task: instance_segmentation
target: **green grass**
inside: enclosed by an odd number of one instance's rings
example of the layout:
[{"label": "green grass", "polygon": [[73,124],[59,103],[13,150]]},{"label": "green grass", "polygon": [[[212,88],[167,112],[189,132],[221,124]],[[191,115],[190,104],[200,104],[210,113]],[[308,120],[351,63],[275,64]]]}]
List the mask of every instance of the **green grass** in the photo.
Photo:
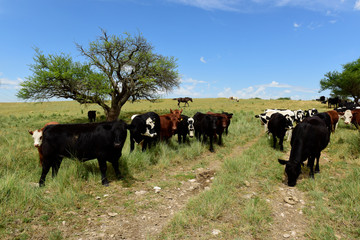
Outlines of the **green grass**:
[{"label": "green grass", "polygon": [[[224,137],[224,146],[220,147],[215,143],[215,154],[210,155],[215,159],[224,162],[217,174],[211,189],[190,200],[184,210],[178,213],[174,217],[158,237],[162,239],[191,239],[195,238],[210,239],[212,229],[218,229],[222,232],[219,238],[226,239],[268,239],[272,221],[271,208],[266,199],[281,181],[283,169],[275,160],[283,156],[282,152],[271,148],[272,142],[263,135],[249,148],[238,155],[230,155],[233,150],[254,140],[263,132],[263,128],[253,116],[268,108],[308,109],[315,107],[322,111],[327,110],[326,106],[314,101],[272,100],[251,99],[235,102],[224,99],[194,99],[194,103],[184,109],[184,114],[192,117],[197,111],[234,112],[234,117],[230,126],[230,134]],[[103,207],[93,197],[104,193],[104,188],[100,182],[100,173],[96,160],[80,163],[74,160],[64,159],[58,175],[54,180],[49,173],[44,188],[36,187],[41,173],[37,151],[33,146],[32,138],[27,131],[41,128],[46,122],[55,121],[62,123],[72,123],[87,122],[87,110],[96,110],[100,120],[105,118],[103,112],[98,106],[92,105],[83,106],[73,102],[47,102],[45,103],[0,103],[0,238],[32,239],[36,233],[30,226],[37,225],[48,226],[49,231],[41,235],[51,239],[63,239],[63,235],[56,227],[66,212],[79,211],[83,205],[94,209]],[[306,178],[296,186],[306,194],[309,202],[304,210],[304,215],[310,227],[307,233],[308,239],[335,239],[340,236],[344,239],[360,239],[360,210],[358,202],[360,198],[360,163],[359,154],[360,136],[358,131],[341,124],[331,139],[331,143],[324,152],[331,161],[325,165],[320,158],[321,173],[315,176],[315,182]],[[108,176],[112,186],[128,187],[123,196],[133,194],[131,187],[134,181],[147,181],[154,176],[166,174],[171,167],[190,162],[208,152],[208,145],[200,143],[192,139],[189,144],[178,145],[174,137],[169,144],[161,143],[149,151],[141,152],[141,146],[136,146],[135,151],[129,155],[129,138],[125,143],[121,160],[121,168],[126,176],[124,181],[117,181],[112,166],[108,165]],[[127,103],[122,110],[120,117],[129,123],[132,114],[153,111],[162,114],[169,112],[169,108],[177,109],[177,102],[169,99],[165,99],[152,103],[142,101],[131,104]],[[186,172],[173,176],[175,183],[167,183],[158,178],[158,186],[166,186],[195,177],[193,173]],[[245,181],[250,182],[251,186],[256,189],[256,195],[248,199],[243,196],[248,194]],[[135,202],[129,201],[118,203],[136,214]],[[208,159],[202,159],[192,168],[207,167]],[[284,143],[285,151],[290,150],[289,143]],[[82,226],[87,223],[79,220],[78,225]]]}]

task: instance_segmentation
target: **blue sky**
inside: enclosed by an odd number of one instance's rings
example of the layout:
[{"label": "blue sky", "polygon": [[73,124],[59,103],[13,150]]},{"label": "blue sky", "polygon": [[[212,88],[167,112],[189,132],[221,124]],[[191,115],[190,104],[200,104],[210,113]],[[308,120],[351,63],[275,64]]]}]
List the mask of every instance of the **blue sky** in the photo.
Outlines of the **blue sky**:
[{"label": "blue sky", "polygon": [[0,0],[0,102],[11,102],[20,101],[15,95],[19,88],[19,83],[32,74],[28,65],[33,63],[34,47],[38,47],[45,53],[66,53],[76,58],[80,57],[75,44],[87,45],[101,35],[101,28],[112,34],[120,35],[125,32],[136,34],[140,32],[155,48],[155,53],[178,58],[178,70],[181,75],[181,86],[162,97],[181,97],[210,98],[235,96],[241,98],[259,97],[264,99],[284,97],[295,99],[314,99],[322,95],[329,95],[328,91],[319,93],[319,82],[327,72],[335,70],[341,71],[342,65],[360,58],[360,0],[31,0]]}]

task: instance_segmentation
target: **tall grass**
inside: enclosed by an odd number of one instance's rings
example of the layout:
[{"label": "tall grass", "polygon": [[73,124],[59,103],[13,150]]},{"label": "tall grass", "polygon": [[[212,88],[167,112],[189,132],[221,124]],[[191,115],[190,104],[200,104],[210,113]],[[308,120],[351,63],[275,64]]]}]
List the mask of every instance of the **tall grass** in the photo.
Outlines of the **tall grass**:
[{"label": "tall grass", "polygon": [[[44,103],[0,103],[0,238],[30,238],[34,232],[30,225],[45,224],[51,225],[53,230],[48,236],[52,238],[61,238],[61,234],[57,231],[56,224],[63,212],[76,211],[84,204],[95,209],[98,205],[93,196],[105,192],[100,183],[100,173],[96,160],[81,163],[68,159],[63,160],[58,176],[54,179],[48,174],[45,188],[38,188],[37,183],[41,173],[37,151],[33,146],[32,138],[27,131],[41,128],[46,122],[55,121],[62,123],[74,123],[87,122],[87,110],[97,110],[98,120],[105,119],[102,109],[94,105],[83,106],[73,102],[48,102]],[[194,103],[184,109],[184,114],[192,116],[197,112],[218,112],[225,111],[235,113],[230,128],[230,134],[224,138],[224,146],[220,147],[215,144],[215,157],[224,161],[224,165],[210,191],[206,192],[198,199],[193,199],[185,211],[176,216],[171,223],[170,235],[162,235],[166,237],[173,236],[188,236],[187,227],[191,223],[198,229],[202,229],[202,221],[209,223],[208,228],[216,227],[224,230],[226,237],[246,235],[258,238],[267,237],[268,225],[271,221],[269,206],[260,194],[248,200],[242,200],[244,180],[259,179],[257,187],[265,193],[271,191],[272,184],[279,181],[282,171],[273,160],[280,152],[272,150],[271,145],[265,137],[240,156],[228,157],[229,153],[237,146],[243,146],[257,136],[264,130],[253,116],[267,108],[278,108],[305,109],[315,107],[321,110],[325,107],[314,101],[264,100],[252,99],[233,102],[226,99],[194,99]],[[164,172],[173,165],[180,165],[185,161],[190,161],[208,151],[208,145],[200,143],[192,139],[189,144],[178,145],[174,137],[169,144],[162,143],[143,153],[140,146],[136,147],[134,152],[129,155],[129,138],[125,143],[121,160],[121,168],[125,175],[125,181],[117,181],[110,164],[108,168],[108,177],[112,185],[131,186],[132,179],[145,181],[151,177],[154,172]],[[168,99],[151,103],[143,101],[125,104],[120,117],[129,123],[132,114],[153,111],[162,114],[169,112],[169,108],[176,109],[178,102]],[[353,180],[358,176],[355,168],[359,166],[357,158],[348,159],[349,152],[343,151],[329,151],[330,156],[341,159],[333,163],[340,169],[340,176],[344,179]],[[342,194],[357,197],[358,195],[349,189],[359,187],[355,183],[346,188],[347,190],[331,197],[337,202],[335,211],[344,211],[341,206],[347,209],[353,204],[352,197],[347,200],[341,198]],[[331,146],[350,146],[351,140],[347,136],[354,131],[352,131],[332,140]],[[347,223],[355,219],[355,226],[358,220],[354,210],[348,217],[344,217]],[[239,218],[233,218],[229,223],[221,220],[238,214]],[[357,155],[356,143],[348,150]],[[356,236],[356,231],[349,229],[343,232]],[[304,185],[300,187],[307,191],[315,186]],[[329,225],[338,229],[338,224]],[[323,172],[331,171],[325,167]],[[341,187],[334,184],[333,189]],[[243,225],[243,218],[248,224]],[[269,181],[260,181],[265,178]]]}]

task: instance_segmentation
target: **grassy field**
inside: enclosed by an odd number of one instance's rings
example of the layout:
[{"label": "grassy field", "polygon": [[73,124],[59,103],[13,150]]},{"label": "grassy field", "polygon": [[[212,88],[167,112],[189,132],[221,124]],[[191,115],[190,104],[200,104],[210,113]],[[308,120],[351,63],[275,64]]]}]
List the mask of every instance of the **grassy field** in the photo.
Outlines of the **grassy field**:
[{"label": "grassy field", "polygon": [[[215,153],[210,156],[222,164],[210,189],[190,199],[185,208],[176,214],[159,234],[150,238],[167,239],[208,239],[212,237],[211,229],[221,229],[220,239],[271,239],[271,227],[274,220],[271,206],[267,200],[281,183],[284,168],[277,163],[277,158],[283,157],[285,153],[273,149],[271,141],[263,133],[263,128],[254,116],[267,108],[309,109],[314,107],[321,111],[328,110],[326,106],[314,101],[272,100],[250,99],[237,102],[219,98],[217,99],[197,99],[183,110],[185,115],[192,116],[198,111],[203,112],[209,111],[218,112],[225,111],[234,113],[234,117],[229,129],[229,135],[224,138],[224,146],[215,146]],[[97,110],[98,120],[105,119],[101,108],[95,105],[82,106],[74,102],[49,102],[45,103],[0,103],[0,239],[37,239],[39,228],[34,226],[42,226],[46,231],[39,236],[50,239],[62,239],[67,237],[56,225],[64,219],[63,212],[80,212],[83,207],[95,208],[100,207],[93,196],[103,194],[104,188],[100,182],[100,173],[96,161],[89,161],[83,164],[69,159],[64,159],[58,176],[52,179],[49,173],[44,189],[36,187],[41,171],[39,164],[38,155],[28,131],[40,128],[47,122],[54,121],[61,123],[78,123],[87,122],[87,110]],[[358,202],[360,198],[360,165],[359,152],[360,141],[358,131],[341,122],[335,134],[331,135],[331,142],[325,150],[320,162],[321,173],[315,176],[315,181],[305,178],[295,187],[305,193],[307,199],[304,211],[304,217],[308,228],[305,233],[306,239],[360,239],[360,208]],[[203,145],[192,139],[189,145],[178,145],[175,138],[168,144],[163,143],[142,154],[138,145],[134,153],[129,154],[129,138],[123,149],[123,156],[120,161],[122,170],[128,174],[124,181],[116,181],[112,167],[108,167],[108,177],[112,184],[126,190],[124,194],[132,194],[133,180],[145,182],[158,177],[157,182],[165,188],[173,183],[161,181],[163,175],[173,167],[189,164],[195,159],[209,154],[207,145]],[[132,114],[154,111],[159,114],[168,113],[170,108],[177,109],[177,101],[165,99],[153,103],[142,101],[131,104],[127,103],[122,110],[120,118],[129,123]],[[257,195],[248,199],[241,197],[246,193],[245,182],[250,182]],[[250,147],[239,154],[229,153],[256,139]],[[73,220],[81,230],[86,222]],[[132,202],[124,202],[125,209],[130,209]],[[287,141],[284,146],[286,151],[291,150]],[[177,178],[189,178],[186,174]],[[324,165],[324,154],[328,160]]]}]

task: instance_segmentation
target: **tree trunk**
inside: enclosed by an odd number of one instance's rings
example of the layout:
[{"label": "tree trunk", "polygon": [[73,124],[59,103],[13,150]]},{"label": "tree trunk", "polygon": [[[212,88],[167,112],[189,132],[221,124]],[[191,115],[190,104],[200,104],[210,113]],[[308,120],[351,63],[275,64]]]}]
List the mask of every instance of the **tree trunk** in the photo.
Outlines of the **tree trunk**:
[{"label": "tree trunk", "polygon": [[110,111],[106,112],[107,117],[106,121],[113,121],[117,120],[120,114],[121,108],[118,106],[114,104],[113,104],[109,110]]}]

